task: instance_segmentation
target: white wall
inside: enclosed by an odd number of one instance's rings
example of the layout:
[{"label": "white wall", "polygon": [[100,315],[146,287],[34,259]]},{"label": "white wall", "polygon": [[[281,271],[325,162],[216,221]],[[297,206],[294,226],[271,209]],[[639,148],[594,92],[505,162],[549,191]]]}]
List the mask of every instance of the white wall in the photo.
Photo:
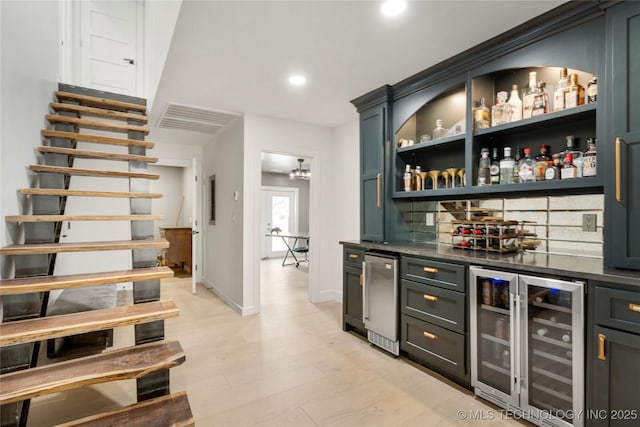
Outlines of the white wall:
[{"label": "white wall", "polygon": [[150,165],[148,169],[149,173],[155,173],[160,175],[159,180],[150,180],[150,192],[163,194],[162,199],[154,199],[152,202],[152,213],[158,215],[164,215],[164,220],[155,222],[154,233],[155,238],[160,238],[159,228],[163,227],[171,227],[176,226],[176,218],[178,221],[178,226],[190,226],[190,223],[185,222],[184,207],[187,205],[186,200],[183,205],[183,210],[179,218],[178,215],[183,195],[183,172],[183,168],[171,166],[158,166]]}]

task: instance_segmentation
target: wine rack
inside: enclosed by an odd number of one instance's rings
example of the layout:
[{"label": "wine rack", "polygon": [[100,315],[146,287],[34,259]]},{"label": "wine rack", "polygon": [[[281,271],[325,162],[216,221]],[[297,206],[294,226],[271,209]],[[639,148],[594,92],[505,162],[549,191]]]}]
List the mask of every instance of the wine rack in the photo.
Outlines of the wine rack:
[{"label": "wine rack", "polygon": [[536,240],[537,234],[524,228],[526,224],[535,224],[531,221],[524,221],[493,219],[482,218],[478,220],[460,220],[452,221],[451,236],[453,248],[472,250],[482,250],[482,251],[503,253],[516,252],[528,249],[534,250],[541,242]]}]

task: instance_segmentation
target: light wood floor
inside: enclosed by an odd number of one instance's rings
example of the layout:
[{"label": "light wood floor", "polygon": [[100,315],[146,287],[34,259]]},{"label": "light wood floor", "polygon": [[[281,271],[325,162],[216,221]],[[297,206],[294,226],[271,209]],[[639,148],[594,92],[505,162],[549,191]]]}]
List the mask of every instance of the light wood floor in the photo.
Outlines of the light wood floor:
[{"label": "light wood floor", "polygon": [[[280,260],[262,261],[262,313],[254,316],[241,317],[205,288],[199,286],[196,295],[191,295],[191,278],[168,279],[162,281],[162,297],[174,299],[180,309],[180,317],[166,321],[166,337],[180,341],[187,355],[185,364],[171,370],[171,391],[187,390],[197,426],[408,426],[425,427],[438,426],[521,425],[525,423],[502,418],[499,410],[474,397],[471,393],[408,361],[394,358],[374,348],[365,341],[341,329],[341,304],[331,302],[313,305],[307,302],[307,274],[305,264],[299,269],[280,266]],[[46,426],[135,402],[135,381],[121,381],[33,399],[29,426]],[[116,346],[133,344],[133,328],[119,328],[115,334]]]}]

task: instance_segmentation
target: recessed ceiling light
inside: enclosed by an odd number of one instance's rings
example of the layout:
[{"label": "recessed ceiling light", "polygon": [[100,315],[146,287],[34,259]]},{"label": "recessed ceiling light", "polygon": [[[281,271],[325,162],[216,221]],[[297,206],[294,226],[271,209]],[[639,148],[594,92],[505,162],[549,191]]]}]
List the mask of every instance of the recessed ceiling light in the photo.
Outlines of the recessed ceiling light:
[{"label": "recessed ceiling light", "polygon": [[386,0],[381,7],[381,11],[384,15],[389,16],[395,16],[401,14],[405,10],[407,5],[405,0]]},{"label": "recessed ceiling light", "polygon": [[291,75],[288,79],[288,81],[291,85],[296,86],[300,86],[305,84],[306,82],[306,77],[302,75],[296,74],[298,75]]}]

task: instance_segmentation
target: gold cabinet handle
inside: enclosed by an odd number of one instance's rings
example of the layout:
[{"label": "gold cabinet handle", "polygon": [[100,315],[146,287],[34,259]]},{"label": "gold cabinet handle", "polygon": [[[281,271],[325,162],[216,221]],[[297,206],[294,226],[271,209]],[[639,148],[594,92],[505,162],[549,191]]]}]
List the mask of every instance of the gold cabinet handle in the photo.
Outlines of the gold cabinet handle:
[{"label": "gold cabinet handle", "polygon": [[352,259],[357,259],[361,256],[357,254],[349,254],[349,258]]},{"label": "gold cabinet handle", "polygon": [[621,187],[620,183],[621,179],[620,172],[621,161],[620,154],[622,140],[620,138],[616,138],[615,147],[615,195],[617,203],[621,203]]},{"label": "gold cabinet handle", "polygon": [[598,359],[602,360],[606,360],[605,353],[605,342],[606,336],[603,334],[598,334]]},{"label": "gold cabinet handle", "polygon": [[432,340],[437,340],[438,338],[438,336],[434,334],[430,333],[426,331],[423,331],[423,333],[424,337],[425,337]]},{"label": "gold cabinet handle", "polygon": [[381,178],[382,174],[378,172],[377,177],[377,207],[380,208],[381,208]]},{"label": "gold cabinet handle", "polygon": [[424,267],[423,270],[424,272],[429,273],[438,273],[438,269],[437,268],[429,267]]},{"label": "gold cabinet handle", "polygon": [[423,294],[423,298],[428,301],[432,302],[436,302],[438,299],[438,297],[436,296],[431,295],[427,294]]},{"label": "gold cabinet handle", "polygon": [[362,286],[363,286],[364,278],[365,277],[361,274],[359,277],[359,285]]},{"label": "gold cabinet handle", "polygon": [[635,312],[640,312],[640,306],[639,304],[635,304],[631,303],[629,305],[629,309]]}]

